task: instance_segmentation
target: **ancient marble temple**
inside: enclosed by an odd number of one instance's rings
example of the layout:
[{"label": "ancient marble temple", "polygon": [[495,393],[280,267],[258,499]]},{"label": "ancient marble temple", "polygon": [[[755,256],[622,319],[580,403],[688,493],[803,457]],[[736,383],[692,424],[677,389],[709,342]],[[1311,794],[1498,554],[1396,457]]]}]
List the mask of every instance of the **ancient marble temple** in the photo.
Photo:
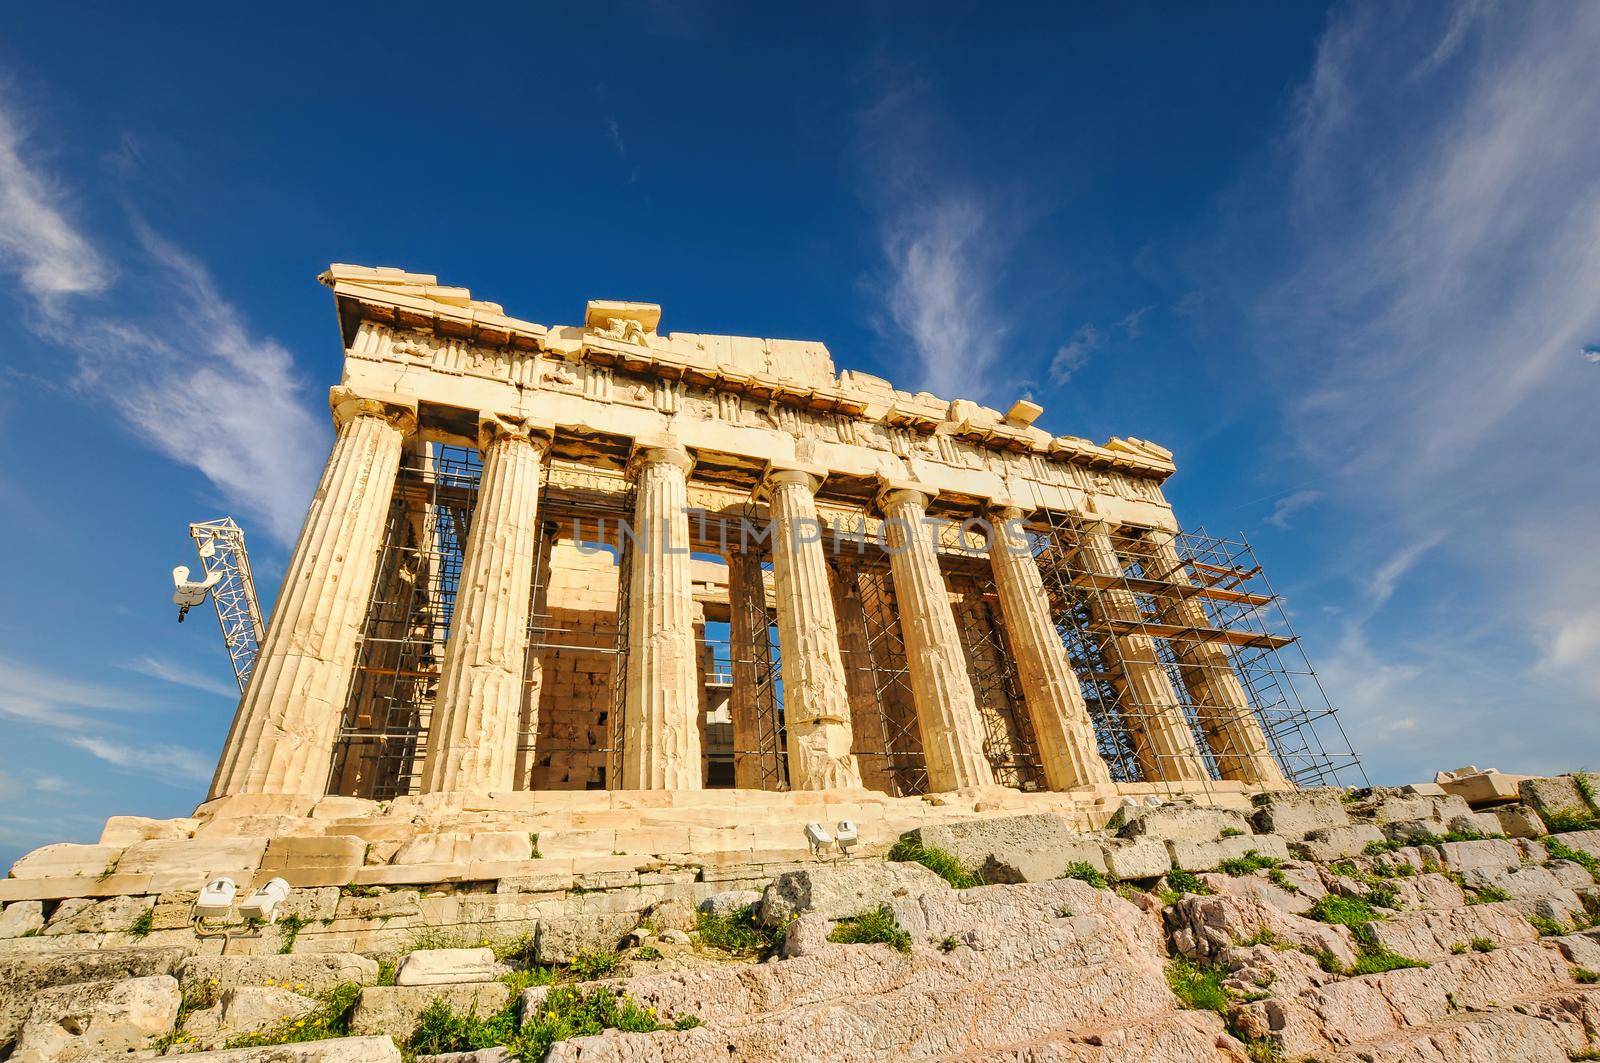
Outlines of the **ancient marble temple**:
[{"label": "ancient marble temple", "polygon": [[1295,742],[1298,707],[1264,684],[1261,661],[1292,640],[1253,619],[1272,597],[1250,587],[1251,565],[1180,529],[1161,489],[1175,467],[1167,449],[1134,437],[1099,444],[1039,428],[1040,406],[1020,400],[1003,413],[966,400],[898,390],[887,380],[836,367],[823,343],[659,331],[658,305],[591,301],[580,326],[534,325],[425,274],[336,264],[320,277],[335,295],[346,362],[329,401],[337,434],[215,775],[211,796],[340,794],[380,798],[439,792],[598,789],[880,790],[898,796],[992,786],[1058,792],[1156,780],[1177,789],[1228,782],[1246,790],[1281,788],[1317,766]]}]

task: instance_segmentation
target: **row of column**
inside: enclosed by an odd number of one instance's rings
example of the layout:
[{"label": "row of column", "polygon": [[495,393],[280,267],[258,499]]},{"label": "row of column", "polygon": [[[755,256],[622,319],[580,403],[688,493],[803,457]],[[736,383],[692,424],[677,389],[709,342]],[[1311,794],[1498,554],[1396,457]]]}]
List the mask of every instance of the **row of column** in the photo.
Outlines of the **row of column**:
[{"label": "row of column", "polygon": [[[376,572],[379,543],[405,437],[416,429],[415,406],[335,388],[331,399],[339,435],[299,540],[252,679],[239,708],[213,783],[212,797],[244,793],[321,794]],[[535,551],[540,470],[550,430],[513,417],[485,416],[479,429],[483,469],[429,731],[421,786],[427,792],[513,790]],[[636,450],[634,530],[621,785],[627,789],[694,789],[702,785],[687,480],[693,460],[682,447],[669,443]],[[789,779],[792,789],[859,788],[863,775],[852,752],[852,705],[822,538],[813,497],[824,470],[797,465],[772,469],[764,485],[770,509],[777,622],[783,667]],[[896,483],[880,492],[895,593],[930,791],[992,785],[978,708],[926,511],[931,495],[914,484]],[[990,552],[995,582],[1048,786],[1055,791],[1110,782],[1076,677],[1053,621],[1037,564],[1023,542],[1000,538]],[[1117,636],[1132,700],[1156,707],[1136,723],[1150,778],[1205,779],[1207,772],[1166,672],[1144,636]],[[1180,663],[1206,679],[1209,702],[1237,708],[1212,729],[1224,777],[1281,783],[1281,776],[1222,648],[1201,644]],[[1095,527],[1080,548],[1089,566],[1108,575],[1121,570],[1103,527]],[[764,594],[759,565],[730,566],[730,594]],[[1114,593],[1100,597],[1120,619],[1133,619],[1137,604]],[[995,527],[1013,536],[1019,509],[999,509]],[[1168,540],[1158,556],[1178,574],[1183,568]]]}]

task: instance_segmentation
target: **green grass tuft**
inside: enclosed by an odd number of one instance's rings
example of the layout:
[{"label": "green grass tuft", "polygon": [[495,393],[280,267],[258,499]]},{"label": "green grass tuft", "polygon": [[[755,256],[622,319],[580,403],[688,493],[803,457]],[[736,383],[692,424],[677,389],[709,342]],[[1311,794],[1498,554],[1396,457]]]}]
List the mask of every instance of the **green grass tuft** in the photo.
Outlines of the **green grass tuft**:
[{"label": "green grass tuft", "polygon": [[1572,848],[1555,837],[1548,837],[1542,840],[1551,859],[1560,859],[1576,863],[1585,868],[1593,878],[1600,879],[1600,861],[1586,852]]},{"label": "green grass tuft", "polygon": [[1470,891],[1468,899],[1468,904],[1481,904],[1507,901],[1511,899],[1510,894],[1501,888],[1491,885],[1482,885]]},{"label": "green grass tuft", "polygon": [[280,934],[279,954],[291,954],[300,931],[307,925],[308,920],[297,914],[291,914],[280,917],[277,924]]},{"label": "green grass tuft", "polygon": [[1207,1010],[1226,1015],[1230,1004],[1228,993],[1222,984],[1228,970],[1224,965],[1210,966],[1201,965],[1179,957],[1167,966],[1166,975],[1169,986],[1187,1008],[1195,1010]]},{"label": "green grass tuft", "polygon": [[350,1016],[360,995],[362,987],[354,983],[342,983],[320,999],[319,1008],[304,1018],[290,1020],[268,1030],[240,1036],[229,1041],[227,1048],[257,1047],[320,1040],[348,1036]]},{"label": "green grass tuft", "polygon": [[1572,967],[1572,975],[1575,980],[1581,984],[1595,984],[1600,983],[1600,972],[1595,971],[1578,966]]},{"label": "green grass tuft", "polygon": [[1535,914],[1526,916],[1528,922],[1536,929],[1541,937],[1547,937],[1562,936],[1568,933],[1568,928],[1556,920]]},{"label": "green grass tuft", "polygon": [[982,877],[964,865],[950,853],[938,847],[925,847],[908,838],[901,838],[890,850],[887,857],[892,862],[915,862],[923,865],[942,877],[955,889],[966,889],[984,885]]},{"label": "green grass tuft", "polygon": [[568,972],[581,981],[589,981],[613,975],[617,972],[619,960],[615,953],[602,950],[585,950],[575,955],[568,966]]},{"label": "green grass tuft", "polygon": [[1327,894],[1317,900],[1307,913],[1308,917],[1330,924],[1344,925],[1358,931],[1379,917],[1368,902],[1362,899],[1331,894]]},{"label": "green grass tuft", "polygon": [[137,916],[129,928],[129,933],[140,938],[148,936],[154,930],[154,920],[153,909],[146,909]]},{"label": "green grass tuft", "polygon": [[880,943],[889,944],[902,953],[910,952],[912,943],[909,934],[899,926],[891,909],[885,904],[876,908],[838,922],[827,936],[830,941],[849,944]]},{"label": "green grass tuft", "polygon": [[1496,943],[1491,939],[1483,936],[1474,936],[1469,943],[1473,951],[1480,953],[1488,953],[1494,951],[1497,947]]},{"label": "green grass tuft", "polygon": [[1403,956],[1378,947],[1363,947],[1348,973],[1353,976],[1380,973],[1399,969],[1418,968],[1426,968],[1431,966],[1426,962]]},{"label": "green grass tuft", "polygon": [[1401,842],[1394,840],[1382,840],[1367,843],[1363,849],[1363,854],[1369,856],[1379,856],[1395,852],[1404,846]]},{"label": "green grass tuft", "polygon": [[701,944],[735,955],[750,956],[763,954],[771,950],[776,942],[776,932],[757,923],[757,906],[753,904],[741,908],[725,917],[702,912],[697,915],[696,932]]},{"label": "green grass tuft", "polygon": [[1281,859],[1265,856],[1255,849],[1250,849],[1241,857],[1226,859],[1220,862],[1219,869],[1229,875],[1235,877],[1251,874],[1256,871],[1278,868],[1282,863]]},{"label": "green grass tuft", "polygon": [[1080,861],[1071,863],[1059,878],[1082,881],[1096,888],[1109,888],[1110,882],[1106,875],[1087,862]]}]

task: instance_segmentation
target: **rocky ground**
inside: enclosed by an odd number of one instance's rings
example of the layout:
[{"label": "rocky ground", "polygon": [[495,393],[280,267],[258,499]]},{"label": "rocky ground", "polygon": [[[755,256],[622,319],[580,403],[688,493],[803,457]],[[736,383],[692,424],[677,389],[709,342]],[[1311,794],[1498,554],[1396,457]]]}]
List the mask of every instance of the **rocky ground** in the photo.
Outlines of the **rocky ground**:
[{"label": "rocky ground", "polygon": [[[277,954],[225,954],[175,935],[143,946],[107,938],[105,927],[156,926],[156,899],[14,901],[0,912],[0,1047],[0,1057],[35,1063],[184,1054],[193,1060],[318,1061],[426,1059],[603,1061],[973,1059],[1014,1060],[1600,1060],[1600,815],[1584,776],[1501,783],[1264,795],[1250,813],[1182,804],[1127,807],[1107,831],[1084,835],[1060,815],[1021,815],[927,826],[907,834],[890,854],[795,867],[758,889],[708,893],[696,909],[665,902],[639,913],[601,887],[585,891],[570,918],[545,919],[518,936],[436,937],[414,925],[403,944],[375,930],[366,951],[305,951],[279,929]],[[339,898],[342,912],[368,907],[379,924],[390,893],[366,888]]]}]

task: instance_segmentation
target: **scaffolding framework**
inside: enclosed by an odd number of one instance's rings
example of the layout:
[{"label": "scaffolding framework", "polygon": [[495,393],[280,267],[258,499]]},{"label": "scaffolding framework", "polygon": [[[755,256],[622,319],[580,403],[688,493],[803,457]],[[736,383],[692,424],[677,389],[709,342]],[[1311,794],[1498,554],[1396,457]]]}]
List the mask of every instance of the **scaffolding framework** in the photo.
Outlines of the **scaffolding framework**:
[{"label": "scaffolding framework", "polygon": [[[1230,739],[1241,709],[1222,694],[1239,688],[1285,776],[1303,786],[1366,783],[1365,775],[1276,595],[1245,538],[1222,539],[1197,531],[1171,535],[1128,526],[1111,526],[1074,514],[1045,512],[1030,530],[1053,615],[1083,689],[1101,752],[1116,782],[1156,781],[1174,774],[1144,739],[1162,715],[1177,710],[1188,727],[1210,780],[1227,777],[1230,765],[1249,754]],[[1132,671],[1154,665],[1166,683],[1130,683]],[[1097,557],[1090,536],[1105,537],[1115,558],[1116,572],[1106,572],[1103,547]],[[1171,689],[1171,705],[1151,700],[1151,689]]]},{"label": "scaffolding framework", "polygon": [[218,576],[211,589],[211,596],[238,687],[243,695],[254,668],[264,634],[264,629],[242,530],[231,517],[212,521],[190,523],[189,530],[207,578]]}]

